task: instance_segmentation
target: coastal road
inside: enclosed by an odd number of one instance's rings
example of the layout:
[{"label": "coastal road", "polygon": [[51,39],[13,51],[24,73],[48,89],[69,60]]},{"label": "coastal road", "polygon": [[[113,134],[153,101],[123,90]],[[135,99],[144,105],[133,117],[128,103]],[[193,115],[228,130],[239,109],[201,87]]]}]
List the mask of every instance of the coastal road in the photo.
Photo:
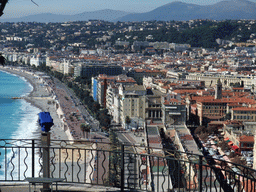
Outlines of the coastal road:
[{"label": "coastal road", "polygon": [[85,121],[89,123],[92,127],[92,129],[97,130],[99,130],[99,122],[91,116],[89,112],[86,109],[84,105],[80,105],[80,98],[79,100],[72,89],[71,89],[66,85],[56,78],[54,78],[54,80],[55,86],[60,88],[64,90],[69,95],[76,106],[82,115]]}]

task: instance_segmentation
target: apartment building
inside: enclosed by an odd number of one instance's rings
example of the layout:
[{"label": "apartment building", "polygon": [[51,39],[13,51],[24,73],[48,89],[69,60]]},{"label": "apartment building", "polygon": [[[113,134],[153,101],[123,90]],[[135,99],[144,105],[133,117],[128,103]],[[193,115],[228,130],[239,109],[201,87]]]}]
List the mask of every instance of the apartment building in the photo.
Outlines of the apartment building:
[{"label": "apartment building", "polygon": [[[244,76],[236,75],[220,75],[216,73],[206,73],[208,74],[202,73],[191,73],[187,75],[186,74],[186,79],[189,80],[197,80],[204,81],[206,87],[212,87],[216,85],[218,80],[222,83],[223,87],[230,87],[231,84],[239,83],[240,84],[242,83]],[[246,79],[248,82],[247,78]]]},{"label": "apartment building", "polygon": [[245,151],[251,151],[253,150],[254,142],[254,135],[253,137],[254,131],[252,132],[246,128],[243,124],[243,122],[234,120],[228,121],[224,122],[224,128],[223,126],[225,140],[230,146],[233,150],[238,152]]},{"label": "apartment building", "polygon": [[133,86],[125,86],[127,87],[120,86],[119,88],[120,100],[121,98],[120,105],[120,109],[121,121],[124,125],[126,116],[129,116],[130,118],[137,117],[144,119],[146,118],[145,110],[146,102],[146,96],[147,92],[145,87],[141,85],[135,85]]},{"label": "apartment building", "polygon": [[122,123],[121,122],[121,112],[120,108],[121,102],[121,98],[119,94],[119,86],[123,86],[122,85],[118,85],[113,83],[110,83],[107,88],[106,103],[106,107],[111,115],[112,115],[114,121],[118,124]]},{"label": "apartment building", "polygon": [[161,120],[162,118],[162,110],[161,101],[161,97],[165,95],[161,92],[157,90],[149,88],[147,90],[147,100],[145,108],[146,120]]},{"label": "apartment building", "polygon": [[179,98],[174,95],[171,95],[169,94],[161,98],[162,118],[162,120],[166,127],[169,127],[173,125],[185,125],[186,121],[186,106],[184,101],[183,101]]},{"label": "apartment building", "polygon": [[129,71],[127,75],[130,77],[134,78],[138,84],[142,84],[143,82],[143,78],[146,77],[150,77],[163,76],[161,77],[165,76],[165,72],[164,71],[156,70],[140,69],[136,69]]},{"label": "apartment building", "polygon": [[43,63],[47,62],[46,61],[46,58],[42,56],[39,54],[37,55],[35,57],[35,55],[30,58],[30,65],[32,66],[33,65],[37,67]]},{"label": "apartment building", "polygon": [[65,74],[69,74],[73,75],[74,73],[74,68],[71,61],[69,60],[64,59],[63,63],[64,67],[63,73]]},{"label": "apartment building", "polygon": [[102,74],[96,77],[92,77],[92,94],[94,101],[96,101],[101,105],[105,107],[108,106],[112,105],[111,103],[113,100],[114,95],[118,93],[117,92],[112,86],[113,85],[118,87],[119,85],[128,86],[136,84],[136,81],[132,78],[125,76],[127,75],[110,76]]},{"label": "apartment building", "polygon": [[256,108],[254,107],[237,107],[239,108],[235,108],[231,109],[231,120],[236,120],[246,122],[255,122],[256,120]]},{"label": "apartment building", "polygon": [[[221,120],[225,119],[226,115],[234,109],[240,107],[252,107],[256,104],[255,100],[251,97],[249,93],[241,91],[239,89],[235,91],[223,91],[222,88],[222,84],[219,79],[215,87],[215,96],[202,95],[200,96],[187,96],[186,98],[186,102],[187,108],[189,111],[188,115],[190,116],[193,115],[197,117],[200,124],[200,125],[208,123],[210,121],[217,120]],[[253,114],[252,112],[252,115],[247,118],[252,118]],[[236,116],[235,118],[233,114],[233,119],[237,118],[237,114]],[[240,117],[243,118],[245,117]]]}]

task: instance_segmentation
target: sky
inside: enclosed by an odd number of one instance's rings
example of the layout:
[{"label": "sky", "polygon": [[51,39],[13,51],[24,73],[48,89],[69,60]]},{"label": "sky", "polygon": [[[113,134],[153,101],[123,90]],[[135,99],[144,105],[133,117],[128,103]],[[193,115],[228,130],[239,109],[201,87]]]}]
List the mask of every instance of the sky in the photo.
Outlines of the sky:
[{"label": "sky", "polygon": [[[9,2],[6,6],[2,18],[14,18],[28,15],[32,15],[41,13],[45,13],[64,14],[71,15],[89,11],[93,11],[105,9],[110,9],[123,11],[130,12],[136,12],[138,13],[151,11],[152,10],[163,5],[176,1],[201,5],[205,5],[214,4],[223,0],[33,0],[38,6],[34,4],[31,0],[9,0]],[[251,0],[249,1],[256,2],[256,0]]]}]

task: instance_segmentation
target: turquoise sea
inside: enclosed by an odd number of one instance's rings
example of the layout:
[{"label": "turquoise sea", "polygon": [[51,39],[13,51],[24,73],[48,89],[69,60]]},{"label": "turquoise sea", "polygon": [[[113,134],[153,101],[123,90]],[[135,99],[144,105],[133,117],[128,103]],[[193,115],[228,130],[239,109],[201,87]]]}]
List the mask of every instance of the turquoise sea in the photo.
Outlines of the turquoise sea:
[{"label": "turquoise sea", "polygon": [[[22,77],[17,76],[12,74],[0,71],[0,139],[30,139],[35,138],[35,139],[39,138],[38,127],[37,122],[38,116],[37,114],[41,111],[24,100],[18,100],[20,99],[13,100],[12,97],[19,97],[27,95],[33,90],[33,87]],[[3,167],[4,168],[6,163],[3,158],[3,155],[0,155],[0,166],[1,164],[0,173],[0,178],[4,173]],[[0,142],[0,147],[3,145],[3,142]],[[11,153],[8,158],[11,158]],[[3,151],[0,149],[1,154]]]}]

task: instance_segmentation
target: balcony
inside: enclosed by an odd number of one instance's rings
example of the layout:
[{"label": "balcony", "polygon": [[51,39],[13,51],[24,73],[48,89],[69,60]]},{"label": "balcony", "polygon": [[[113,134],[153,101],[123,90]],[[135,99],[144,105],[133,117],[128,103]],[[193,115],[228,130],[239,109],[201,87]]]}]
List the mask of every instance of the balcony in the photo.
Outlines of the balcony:
[{"label": "balcony", "polygon": [[172,150],[158,149],[163,151],[163,153],[154,153],[154,149],[143,146],[127,145],[118,145],[107,143],[94,143],[87,141],[62,141],[52,140],[49,146],[42,146],[41,140],[8,140],[0,139],[0,161],[1,165],[0,172],[1,191],[28,191],[28,183],[24,180],[28,177],[42,177],[44,167],[44,150],[49,150],[49,172],[50,178],[63,178],[66,180],[59,184],[59,189],[66,191],[89,191],[97,191],[109,189],[112,191],[155,191],[159,192],[166,191],[222,191],[227,192],[243,191],[247,192],[251,191],[255,191],[256,171],[247,167],[218,159]]}]

